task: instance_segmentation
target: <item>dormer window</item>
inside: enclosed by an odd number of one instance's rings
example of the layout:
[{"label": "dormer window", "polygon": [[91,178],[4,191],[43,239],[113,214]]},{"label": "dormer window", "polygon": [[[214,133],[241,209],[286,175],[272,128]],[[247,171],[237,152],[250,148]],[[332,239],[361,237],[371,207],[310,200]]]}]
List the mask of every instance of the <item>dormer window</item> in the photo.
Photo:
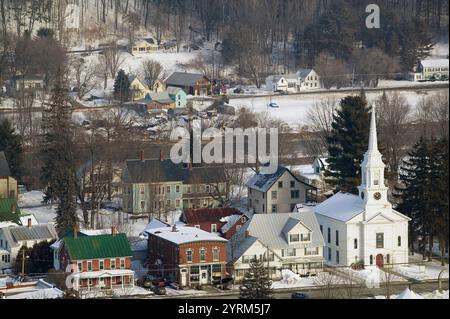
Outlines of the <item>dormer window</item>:
[{"label": "dormer window", "polygon": [[301,234],[301,240],[302,242],[306,242],[311,240],[311,238],[310,234]]}]

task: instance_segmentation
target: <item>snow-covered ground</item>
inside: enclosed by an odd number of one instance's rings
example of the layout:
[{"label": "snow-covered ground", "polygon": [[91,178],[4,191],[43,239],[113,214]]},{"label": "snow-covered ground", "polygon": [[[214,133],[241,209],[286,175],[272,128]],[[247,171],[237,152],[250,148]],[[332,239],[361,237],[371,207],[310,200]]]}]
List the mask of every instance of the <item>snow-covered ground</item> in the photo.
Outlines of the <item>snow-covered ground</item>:
[{"label": "snow-covered ground", "polygon": [[[106,209],[100,209],[97,219],[97,229],[108,229],[113,226],[117,227],[119,231],[124,233],[131,237],[138,237],[144,230],[148,223],[148,218],[132,219],[126,214]],[[44,194],[40,191],[31,191],[22,195],[18,203],[22,213],[25,214],[32,214],[36,217],[37,221],[41,224],[54,222],[56,215],[56,205],[48,205],[42,204]],[[179,218],[181,214],[181,211],[175,211],[164,216],[163,221],[170,224],[179,223]],[[80,209],[78,209],[79,220],[82,220],[82,213]]]},{"label": "snow-covered ground", "polygon": [[355,270],[348,268],[335,268],[343,276],[343,280],[362,281],[368,286],[372,287],[376,287],[382,283],[391,282],[403,282],[408,280],[393,274],[389,273],[382,270],[376,266],[369,266],[362,270]]},{"label": "snow-covered ground", "polygon": [[340,281],[340,278],[333,275],[325,272],[321,273],[316,276],[302,277],[287,269],[283,269],[282,272],[282,278],[280,281],[276,281],[272,283],[272,289],[287,289],[294,288],[311,287],[323,285],[326,282],[332,282],[337,285]]},{"label": "snow-covered ground", "polygon": [[437,280],[441,272],[444,271],[441,277],[449,279],[449,269],[448,264],[445,268],[435,264],[418,265],[410,264],[408,265],[399,265],[394,267],[394,271],[406,277],[417,280]]},{"label": "snow-covered ground", "polygon": [[166,290],[167,296],[197,296],[206,295],[207,293],[206,291],[190,289],[188,290],[177,290],[170,288],[166,287]]},{"label": "snow-covered ground", "polygon": [[[390,299],[406,299],[404,300],[411,299],[449,299],[449,290],[443,291],[442,293],[438,291],[437,290],[431,293],[424,293],[420,294],[416,293],[415,292],[408,289],[407,289],[398,295],[392,295],[391,294]],[[386,296],[376,296],[376,297],[372,299],[386,299]]]}]

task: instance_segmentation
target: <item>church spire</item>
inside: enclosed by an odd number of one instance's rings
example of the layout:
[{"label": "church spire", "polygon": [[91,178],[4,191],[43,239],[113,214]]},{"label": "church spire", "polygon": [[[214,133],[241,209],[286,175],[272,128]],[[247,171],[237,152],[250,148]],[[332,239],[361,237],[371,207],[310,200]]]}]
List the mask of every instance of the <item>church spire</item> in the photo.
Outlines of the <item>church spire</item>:
[{"label": "church spire", "polygon": [[369,144],[368,152],[371,153],[379,153],[378,146],[377,132],[376,121],[376,111],[375,106],[372,106],[371,121],[370,129]]}]

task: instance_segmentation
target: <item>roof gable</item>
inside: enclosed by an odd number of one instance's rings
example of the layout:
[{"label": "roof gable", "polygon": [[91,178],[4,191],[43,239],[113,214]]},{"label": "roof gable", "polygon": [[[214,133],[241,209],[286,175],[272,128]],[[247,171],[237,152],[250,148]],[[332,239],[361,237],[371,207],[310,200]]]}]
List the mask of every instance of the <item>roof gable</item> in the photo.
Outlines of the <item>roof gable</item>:
[{"label": "roof gable", "polygon": [[205,79],[205,80],[210,81],[207,77],[202,74],[198,74],[183,72],[173,72],[165,81],[166,85],[169,86],[193,86],[197,84],[197,82],[198,82]]},{"label": "roof gable", "polygon": [[1,151],[0,154],[0,176],[2,177],[6,177],[11,176],[11,172],[10,171],[8,162],[5,155],[4,151]]}]

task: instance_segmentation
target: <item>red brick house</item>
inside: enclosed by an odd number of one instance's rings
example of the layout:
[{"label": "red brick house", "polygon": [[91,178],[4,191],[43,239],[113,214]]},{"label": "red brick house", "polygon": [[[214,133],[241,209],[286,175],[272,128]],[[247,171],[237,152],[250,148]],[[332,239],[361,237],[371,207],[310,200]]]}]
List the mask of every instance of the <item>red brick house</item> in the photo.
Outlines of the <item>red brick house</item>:
[{"label": "red brick house", "polygon": [[182,227],[178,228],[174,227],[167,227],[150,229],[146,231],[148,235],[148,258],[149,262],[148,267],[151,273],[158,277],[178,282],[180,288],[193,287],[212,284],[213,281],[223,279],[227,277],[226,266],[226,250],[227,240],[218,236],[194,227]]},{"label": "red brick house", "polygon": [[247,216],[235,208],[207,208],[203,209],[189,209],[184,211],[179,220],[190,226],[195,227],[210,233],[217,233],[228,240],[232,238],[241,227],[249,220]]},{"label": "red brick house", "polygon": [[51,247],[54,251],[54,268],[71,274],[73,279],[73,289],[78,292],[107,291],[117,289],[130,288],[134,287],[134,271],[131,270],[131,264],[132,252],[127,238],[125,234],[117,234],[114,228],[110,234],[94,235],[90,236],[80,232],[76,231],[68,233]]}]

